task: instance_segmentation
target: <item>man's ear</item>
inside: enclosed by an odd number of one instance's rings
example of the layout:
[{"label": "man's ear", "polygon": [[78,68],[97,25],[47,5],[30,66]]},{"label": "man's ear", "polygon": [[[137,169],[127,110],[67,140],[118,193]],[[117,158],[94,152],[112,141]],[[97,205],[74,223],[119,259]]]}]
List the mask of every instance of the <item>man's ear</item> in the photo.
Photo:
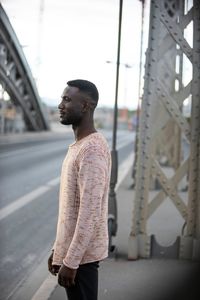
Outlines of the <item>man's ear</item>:
[{"label": "man's ear", "polygon": [[84,100],[83,103],[83,112],[85,112],[89,110],[90,106],[88,101],[86,100]]}]

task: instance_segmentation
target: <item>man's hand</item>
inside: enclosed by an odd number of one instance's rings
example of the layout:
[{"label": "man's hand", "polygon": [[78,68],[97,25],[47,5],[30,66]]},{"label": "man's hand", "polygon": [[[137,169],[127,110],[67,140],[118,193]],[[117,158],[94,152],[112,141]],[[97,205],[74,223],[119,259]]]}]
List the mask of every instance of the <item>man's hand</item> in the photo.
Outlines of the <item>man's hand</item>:
[{"label": "man's hand", "polygon": [[49,255],[48,264],[48,270],[49,270],[51,274],[56,276],[60,268],[60,266],[58,265],[52,265],[53,259],[53,250],[50,256]]},{"label": "man's hand", "polygon": [[71,287],[75,285],[75,278],[77,271],[77,269],[71,269],[64,265],[62,265],[59,271],[58,276],[58,281],[59,285],[66,288],[67,287]]}]

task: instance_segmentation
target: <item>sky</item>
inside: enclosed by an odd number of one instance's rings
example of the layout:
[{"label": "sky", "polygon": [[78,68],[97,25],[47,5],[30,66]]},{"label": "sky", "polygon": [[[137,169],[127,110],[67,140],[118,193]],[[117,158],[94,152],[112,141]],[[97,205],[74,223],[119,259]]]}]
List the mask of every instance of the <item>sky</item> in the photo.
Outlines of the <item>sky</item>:
[{"label": "sky", "polygon": [[[4,0],[0,0],[8,16],[18,38],[30,67],[41,97],[46,104],[54,106],[58,104],[63,90],[68,80],[76,79],[80,78],[89,80],[95,83],[99,91],[100,97],[99,102],[99,106],[114,107],[116,72],[117,48],[119,5],[119,0]],[[118,102],[119,107],[126,107],[130,109],[136,109],[138,101],[139,71],[140,54],[141,22],[142,5],[140,0],[124,0],[123,3],[120,68]],[[144,73],[145,54],[148,38],[149,8],[149,0],[145,4],[144,26],[143,69]],[[142,85],[140,93],[142,93]],[[127,64],[129,68],[125,67]]]}]

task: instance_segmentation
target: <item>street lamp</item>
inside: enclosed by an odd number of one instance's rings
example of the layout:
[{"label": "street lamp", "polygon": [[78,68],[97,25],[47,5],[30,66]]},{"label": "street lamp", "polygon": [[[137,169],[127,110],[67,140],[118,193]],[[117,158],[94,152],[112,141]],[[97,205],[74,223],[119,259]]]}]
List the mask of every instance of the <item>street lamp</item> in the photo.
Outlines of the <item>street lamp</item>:
[{"label": "street lamp", "polygon": [[[127,94],[127,69],[133,68],[134,65],[128,64],[129,63],[124,63],[120,62],[119,65],[121,65],[125,67],[124,83],[124,107],[126,106],[125,102],[126,104]],[[106,63],[111,64],[116,64],[116,62],[108,60],[107,59]]]},{"label": "street lamp", "polygon": [[109,194],[108,207],[108,224],[109,246],[109,250],[108,248],[109,255],[113,252],[115,248],[116,247],[112,245],[112,236],[115,236],[117,231],[117,203],[116,198],[115,187],[117,182],[118,172],[118,154],[116,148],[116,140],[117,126],[118,104],[118,91],[119,73],[120,55],[121,33],[122,14],[123,0],[119,0],[119,19],[118,38],[117,59],[116,78],[115,99],[114,111],[113,126],[112,147],[111,153],[112,165],[111,173],[110,186]]}]

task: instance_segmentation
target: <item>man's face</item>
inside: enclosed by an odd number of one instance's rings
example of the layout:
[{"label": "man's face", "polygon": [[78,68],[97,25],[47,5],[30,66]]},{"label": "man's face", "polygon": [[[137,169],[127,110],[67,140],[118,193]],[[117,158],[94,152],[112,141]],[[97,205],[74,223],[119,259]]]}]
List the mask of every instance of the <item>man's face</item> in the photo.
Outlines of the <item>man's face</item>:
[{"label": "man's face", "polygon": [[78,88],[74,87],[67,86],[64,90],[62,95],[61,98],[61,102],[58,107],[60,111],[60,122],[65,125],[79,125],[79,124],[83,117],[84,107],[84,102],[83,97],[80,92]]}]

